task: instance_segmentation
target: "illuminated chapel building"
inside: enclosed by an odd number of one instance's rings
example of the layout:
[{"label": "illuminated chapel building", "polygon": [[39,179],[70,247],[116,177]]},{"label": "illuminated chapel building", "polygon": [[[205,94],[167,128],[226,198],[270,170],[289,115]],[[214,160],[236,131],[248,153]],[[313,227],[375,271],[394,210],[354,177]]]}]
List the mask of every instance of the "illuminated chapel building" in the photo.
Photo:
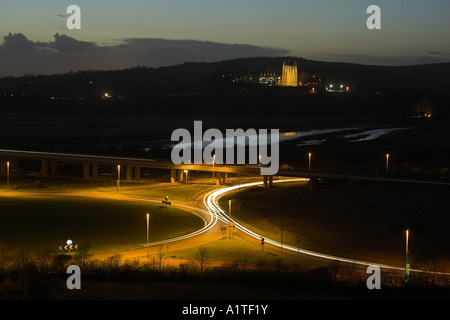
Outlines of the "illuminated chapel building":
[{"label": "illuminated chapel building", "polygon": [[286,62],[283,62],[283,67],[282,71],[281,84],[283,86],[289,86],[294,87],[298,86],[298,79],[297,62],[288,61],[284,61]]},{"label": "illuminated chapel building", "polygon": [[262,73],[259,78],[259,83],[270,86],[278,86],[295,87],[299,86],[298,77],[298,71],[297,62],[293,61],[284,61],[283,64],[281,77],[275,73],[266,72],[268,73]]}]

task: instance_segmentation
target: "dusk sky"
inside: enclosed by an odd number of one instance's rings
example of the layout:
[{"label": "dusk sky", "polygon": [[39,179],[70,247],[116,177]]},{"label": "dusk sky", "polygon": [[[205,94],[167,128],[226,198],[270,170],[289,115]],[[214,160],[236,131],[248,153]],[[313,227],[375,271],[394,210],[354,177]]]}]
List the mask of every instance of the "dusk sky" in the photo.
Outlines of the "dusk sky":
[{"label": "dusk sky", "polygon": [[[186,61],[214,61],[247,56],[295,56],[315,60],[351,62],[364,64],[403,65],[450,61],[450,0],[418,0],[371,1],[361,0],[282,0],[278,1],[256,0],[154,0],[100,1],[96,0],[60,1],[42,0],[38,1],[2,0],[0,4],[0,35],[3,42],[0,46],[0,76],[30,73],[66,72],[71,70],[121,68],[145,65],[152,67],[177,64]],[[77,4],[81,9],[81,30],[70,30],[66,28],[67,6]],[[377,4],[381,9],[381,30],[369,30],[366,26],[367,6]]]}]

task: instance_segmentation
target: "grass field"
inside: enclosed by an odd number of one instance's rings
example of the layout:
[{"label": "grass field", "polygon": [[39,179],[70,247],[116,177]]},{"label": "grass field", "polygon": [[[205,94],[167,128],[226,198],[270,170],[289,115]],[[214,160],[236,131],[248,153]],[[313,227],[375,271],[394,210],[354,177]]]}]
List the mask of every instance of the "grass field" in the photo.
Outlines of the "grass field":
[{"label": "grass field", "polygon": [[66,244],[66,240],[70,239],[81,247],[90,246],[90,252],[105,251],[135,247],[146,242],[147,227],[146,220],[146,213],[150,212],[150,242],[169,238],[189,233],[203,227],[205,221],[189,212],[145,202],[99,199],[87,197],[72,196],[28,195],[0,197],[0,241],[8,251],[21,250],[36,252],[49,250],[57,253],[59,246]]},{"label": "grass field", "polygon": [[289,269],[294,268],[308,270],[324,266],[323,264],[312,262],[286,254],[270,252],[266,250],[263,251],[259,246],[246,243],[236,238],[229,237],[223,238],[203,245],[170,252],[166,255],[162,254],[169,264],[173,259],[177,259],[186,260],[193,263],[197,263],[195,256],[199,249],[203,248],[207,250],[207,265],[216,266],[232,266],[266,268],[272,269],[277,267]]},{"label": "grass field", "polygon": [[228,194],[219,201],[223,208],[228,208],[228,200],[233,199],[232,215],[250,226],[255,226],[254,230],[270,238],[280,241],[283,233],[283,242],[311,250],[356,259],[403,266],[405,257],[405,230],[410,229],[409,247],[411,254],[411,268],[424,268],[435,267],[440,270],[448,270],[450,258],[450,238],[448,231],[450,224],[450,202],[447,188],[430,186],[380,183],[358,182],[350,183],[337,182],[320,185],[315,191],[310,191],[306,183],[277,184],[272,190],[258,187]]}]

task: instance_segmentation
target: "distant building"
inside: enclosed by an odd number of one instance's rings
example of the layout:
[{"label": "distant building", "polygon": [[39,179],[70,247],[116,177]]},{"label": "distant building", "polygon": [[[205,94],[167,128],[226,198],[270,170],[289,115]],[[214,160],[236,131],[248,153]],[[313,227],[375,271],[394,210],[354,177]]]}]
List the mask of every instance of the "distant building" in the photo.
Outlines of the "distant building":
[{"label": "distant building", "polygon": [[283,86],[291,86],[295,87],[298,86],[298,77],[297,62],[293,61],[287,61],[283,62],[283,67],[282,71],[281,84]]},{"label": "distant building", "polygon": [[346,93],[350,92],[350,86],[345,84],[337,84],[339,85],[333,84],[329,84],[329,85],[325,87],[325,88],[327,92],[342,93]]},{"label": "distant building", "polygon": [[278,76],[274,73],[262,73],[259,78],[259,83],[262,84],[270,86],[276,86],[280,84],[281,78],[282,77]]}]

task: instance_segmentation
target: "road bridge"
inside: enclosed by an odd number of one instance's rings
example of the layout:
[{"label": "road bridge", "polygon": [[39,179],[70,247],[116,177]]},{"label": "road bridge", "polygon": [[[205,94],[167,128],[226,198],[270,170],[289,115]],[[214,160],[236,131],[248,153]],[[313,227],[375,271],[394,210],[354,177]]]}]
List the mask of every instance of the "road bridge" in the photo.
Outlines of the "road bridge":
[{"label": "road bridge", "polygon": [[[95,178],[98,177],[98,164],[116,166],[118,170],[122,170],[126,171],[127,180],[141,179],[140,168],[150,168],[170,170],[170,181],[173,183],[183,180],[185,170],[189,171],[212,172],[216,180],[216,184],[225,184],[228,178],[228,174],[260,175],[260,165],[226,165],[194,164],[181,164],[177,165],[169,160],[162,160],[139,158],[112,156],[90,155],[33,151],[11,150],[0,149],[1,169],[0,173],[2,177],[6,175],[7,163],[19,159],[33,159],[42,163],[41,175],[45,177],[50,174],[55,176],[58,162],[75,163],[79,163],[83,164],[83,175],[85,179]],[[320,172],[290,169],[284,169],[278,171],[276,176],[309,178],[311,189],[317,185],[319,179],[330,179],[409,183],[414,183],[440,185],[446,185],[450,186],[450,181],[447,179],[436,180],[438,179],[415,178],[388,176],[379,176],[361,175],[350,173]],[[273,176],[263,176],[264,186],[269,187],[273,186]]]}]

